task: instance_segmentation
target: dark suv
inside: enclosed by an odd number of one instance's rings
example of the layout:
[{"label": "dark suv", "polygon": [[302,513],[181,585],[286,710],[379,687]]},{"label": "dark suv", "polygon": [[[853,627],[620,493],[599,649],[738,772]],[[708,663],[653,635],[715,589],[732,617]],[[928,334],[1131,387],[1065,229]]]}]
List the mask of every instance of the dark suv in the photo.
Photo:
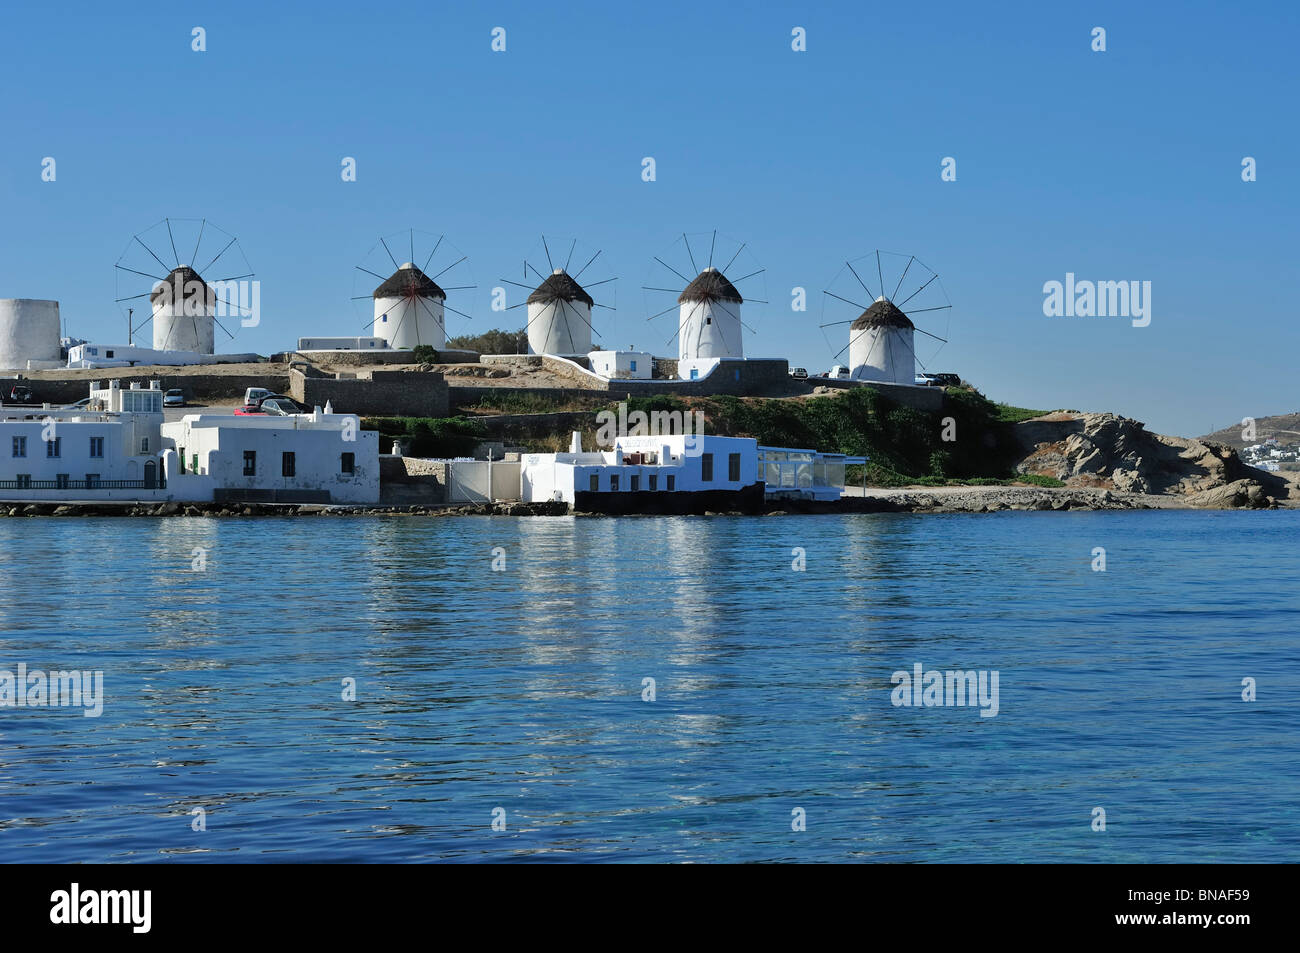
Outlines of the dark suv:
[{"label": "dark suv", "polygon": [[9,397],[10,401],[16,403],[31,403],[35,400],[34,395],[30,388],[24,385],[16,385],[11,390]]},{"label": "dark suv", "polygon": [[959,375],[950,373],[938,373],[930,375],[938,385],[945,386],[958,386],[962,383]]}]

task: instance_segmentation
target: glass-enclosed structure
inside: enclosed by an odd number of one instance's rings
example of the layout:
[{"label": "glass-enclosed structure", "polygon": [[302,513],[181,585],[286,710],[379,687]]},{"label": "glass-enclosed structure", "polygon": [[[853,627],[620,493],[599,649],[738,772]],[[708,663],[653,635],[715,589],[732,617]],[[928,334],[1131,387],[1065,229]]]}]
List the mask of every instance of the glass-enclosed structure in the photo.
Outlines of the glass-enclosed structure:
[{"label": "glass-enclosed structure", "polygon": [[765,485],[767,495],[786,495],[812,499],[837,499],[843,494],[846,466],[865,464],[868,458],[801,449],[758,446],[758,477]]}]

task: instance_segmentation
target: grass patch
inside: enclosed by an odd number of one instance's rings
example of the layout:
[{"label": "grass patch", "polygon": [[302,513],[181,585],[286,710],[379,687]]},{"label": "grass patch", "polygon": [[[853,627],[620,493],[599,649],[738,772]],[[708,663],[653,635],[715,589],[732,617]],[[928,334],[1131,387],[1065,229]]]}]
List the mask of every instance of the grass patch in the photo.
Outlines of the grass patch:
[{"label": "grass patch", "polygon": [[1067,484],[1056,478],[1044,475],[1030,474],[1019,474],[1016,481],[1040,487],[1055,488],[1063,487]]}]

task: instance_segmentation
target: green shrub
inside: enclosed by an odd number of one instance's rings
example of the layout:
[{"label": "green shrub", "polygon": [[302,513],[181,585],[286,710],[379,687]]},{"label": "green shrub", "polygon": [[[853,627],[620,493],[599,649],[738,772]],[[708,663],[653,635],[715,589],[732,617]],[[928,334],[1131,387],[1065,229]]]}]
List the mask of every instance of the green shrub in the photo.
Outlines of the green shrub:
[{"label": "green shrub", "polygon": [[528,354],[527,337],[527,330],[524,328],[514,332],[508,332],[495,329],[476,335],[464,335],[453,337],[447,341],[447,348],[471,350],[481,354]]},{"label": "green shrub", "polygon": [[472,455],[477,445],[488,437],[488,433],[481,423],[467,418],[378,417],[364,419],[363,427],[380,431],[381,452],[397,438],[409,442],[407,452],[410,456],[440,458]]}]

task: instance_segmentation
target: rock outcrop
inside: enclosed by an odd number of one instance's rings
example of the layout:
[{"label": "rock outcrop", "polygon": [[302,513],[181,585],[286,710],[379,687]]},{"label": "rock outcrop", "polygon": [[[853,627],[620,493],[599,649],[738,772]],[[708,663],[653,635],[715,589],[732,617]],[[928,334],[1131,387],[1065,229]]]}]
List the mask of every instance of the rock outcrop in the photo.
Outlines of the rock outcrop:
[{"label": "rock outcrop", "polygon": [[1099,487],[1126,493],[1182,496],[1186,505],[1210,507],[1269,507],[1291,496],[1295,487],[1282,477],[1252,468],[1242,462],[1232,448],[1208,441],[1166,436],[1149,432],[1141,422],[1109,413],[1053,414],[1017,425],[1017,435],[1025,455],[1017,467],[1018,472],[1053,477],[1072,487]]}]

